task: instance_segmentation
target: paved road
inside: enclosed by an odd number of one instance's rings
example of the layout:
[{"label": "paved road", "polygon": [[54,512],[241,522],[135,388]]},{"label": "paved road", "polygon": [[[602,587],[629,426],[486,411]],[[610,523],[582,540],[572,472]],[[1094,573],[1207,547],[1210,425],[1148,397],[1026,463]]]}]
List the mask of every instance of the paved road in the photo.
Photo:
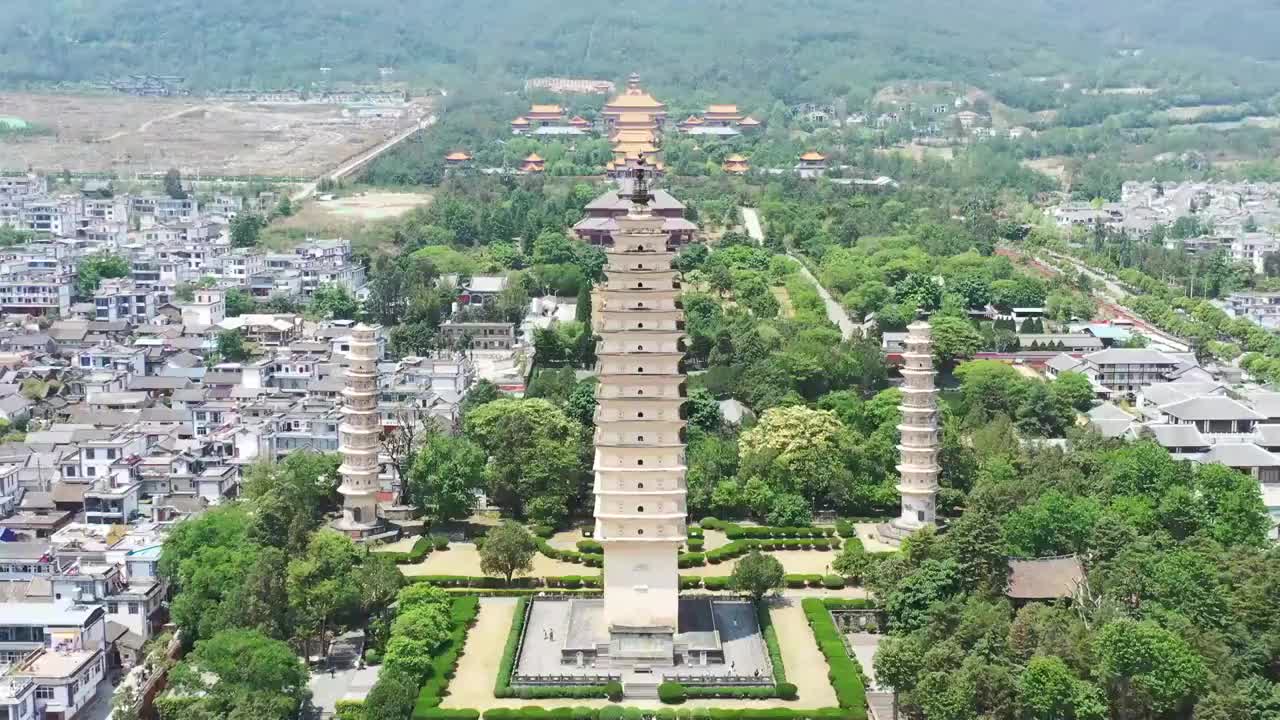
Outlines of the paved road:
[{"label": "paved road", "polygon": [[[828,319],[840,329],[844,340],[848,340],[861,332],[859,326],[850,319],[843,308],[818,281],[795,254],[787,253],[799,263],[801,275],[814,286],[824,303]],[[764,236],[757,209],[742,206],[741,211],[748,234],[758,243],[763,243]]]},{"label": "paved road", "polygon": [[306,184],[291,196],[292,201],[305,200],[316,192],[320,179],[326,179],[337,181],[345,178],[410,137],[414,134],[431,126],[437,121],[437,116],[433,114],[415,124],[398,133],[377,146],[343,163],[333,170],[326,173],[315,181]]},{"label": "paved road", "polygon": [[1095,289],[1094,294],[1099,295],[1105,300],[1110,300],[1113,304],[1113,310],[1129,319],[1146,335],[1176,351],[1189,352],[1191,347],[1187,341],[1164,331],[1147,322],[1127,308],[1126,302],[1130,295],[1124,287],[1110,277],[1075,259],[1049,250],[1044,251],[1054,261],[1070,265],[1089,278],[1096,284],[1101,284],[1103,291]]}]

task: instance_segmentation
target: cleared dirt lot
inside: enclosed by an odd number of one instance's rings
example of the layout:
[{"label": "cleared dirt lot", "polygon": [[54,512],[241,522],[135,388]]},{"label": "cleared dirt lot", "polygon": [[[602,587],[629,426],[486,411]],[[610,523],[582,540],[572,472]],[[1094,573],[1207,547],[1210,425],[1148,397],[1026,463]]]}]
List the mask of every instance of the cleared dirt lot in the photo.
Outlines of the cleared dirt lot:
[{"label": "cleared dirt lot", "polygon": [[0,170],[36,169],[50,171],[138,173],[161,172],[175,166],[186,174],[314,177],[412,124],[429,109],[424,101],[409,106],[401,118],[360,117],[339,105],[272,105],[228,102],[195,98],[139,98],[124,96],[0,94],[0,115],[14,116],[53,130],[51,135],[0,142]]}]

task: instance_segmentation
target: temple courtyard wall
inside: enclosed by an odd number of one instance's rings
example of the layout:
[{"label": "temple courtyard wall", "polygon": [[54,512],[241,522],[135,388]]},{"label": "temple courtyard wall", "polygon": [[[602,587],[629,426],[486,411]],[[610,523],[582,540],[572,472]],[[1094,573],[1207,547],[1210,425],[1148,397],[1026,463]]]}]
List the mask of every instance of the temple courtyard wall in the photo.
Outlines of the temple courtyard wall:
[{"label": "temple courtyard wall", "polygon": [[[441,708],[476,709],[576,706],[598,708],[613,704],[605,699],[526,700],[493,697],[498,661],[502,656],[517,606],[517,598],[482,598],[476,625],[470,630],[457,670]],[[794,701],[771,700],[689,700],[680,707],[742,709],[769,707],[786,707],[798,709],[813,709],[837,706],[836,694],[827,679],[827,666],[797,599],[784,596],[771,607],[772,622],[776,630],[788,680],[798,687],[798,699]],[[658,700],[628,699],[625,704],[629,706],[657,709],[665,707]]]}]

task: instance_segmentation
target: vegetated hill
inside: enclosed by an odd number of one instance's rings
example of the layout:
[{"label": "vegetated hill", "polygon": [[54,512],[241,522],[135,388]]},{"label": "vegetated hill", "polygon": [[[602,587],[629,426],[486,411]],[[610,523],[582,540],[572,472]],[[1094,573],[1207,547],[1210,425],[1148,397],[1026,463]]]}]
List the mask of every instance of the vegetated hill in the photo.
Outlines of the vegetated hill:
[{"label": "vegetated hill", "polygon": [[[1115,2],[1111,0],[971,0],[962,3],[937,0],[653,0],[609,3],[591,0],[234,0],[194,3],[171,0],[0,0],[0,85],[13,86],[89,81],[140,72],[186,75],[192,88],[303,85],[318,80],[320,66],[331,67],[334,81],[376,81],[378,66],[395,66],[398,78],[416,86],[514,88],[526,76],[546,74],[618,78],[635,69],[656,89],[799,100],[866,97],[881,81],[902,79],[966,80],[983,85],[1017,76],[1065,76],[1087,84],[1157,83],[1187,91],[1248,86],[1253,94],[1271,90],[1254,59],[1280,59],[1280,13],[1265,0]],[[1116,50],[1143,47],[1140,57],[1121,57]]]}]

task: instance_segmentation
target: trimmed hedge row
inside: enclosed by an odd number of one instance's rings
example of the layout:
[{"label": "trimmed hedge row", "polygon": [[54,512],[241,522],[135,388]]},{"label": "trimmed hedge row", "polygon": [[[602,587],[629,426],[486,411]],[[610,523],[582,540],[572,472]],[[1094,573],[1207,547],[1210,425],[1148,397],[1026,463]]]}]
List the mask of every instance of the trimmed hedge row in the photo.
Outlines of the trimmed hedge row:
[{"label": "trimmed hedge row", "polygon": [[[685,689],[685,696],[689,699],[771,699],[781,697],[777,687],[771,686],[744,687],[738,686],[690,686]],[[796,696],[792,685],[792,700]]]},{"label": "trimmed hedge row", "polygon": [[380,555],[385,555],[391,557],[397,565],[417,564],[421,562],[432,552],[434,545],[432,538],[423,535],[416,540],[410,551],[406,552],[379,552]]},{"label": "trimmed hedge row", "polygon": [[856,720],[866,720],[866,699],[861,670],[857,661],[849,656],[842,637],[831,616],[826,603],[817,598],[804,598],[801,603],[818,645],[828,664],[828,678],[834,688],[840,707],[848,711],[850,717]]},{"label": "trimmed hedge row", "polygon": [[472,588],[502,590],[547,588],[576,589],[580,588],[597,589],[603,584],[600,576],[557,576],[514,578],[509,586],[503,578],[486,576],[425,575],[406,577],[406,582],[411,583],[425,582],[447,588]]},{"label": "trimmed hedge row", "polygon": [[[572,707],[547,708],[539,707],[509,708],[496,708],[484,711],[482,720],[642,720],[646,717],[655,717],[659,720],[853,720],[854,715],[840,708],[806,709],[774,708],[747,709],[691,708],[663,708],[655,710],[608,705],[602,708]],[[424,716],[421,720],[475,720],[475,716]]]},{"label": "trimmed hedge row", "polygon": [[446,709],[435,707],[429,708],[416,708],[412,715],[412,720],[479,720],[480,714],[479,710],[469,709]]},{"label": "trimmed hedge row", "polygon": [[772,622],[771,613],[767,603],[763,602],[756,603],[757,620],[767,647],[772,665],[774,682],[780,689],[783,684],[787,684],[787,678],[776,630]]},{"label": "trimmed hedge row", "polygon": [[[484,711],[484,720],[642,720],[646,717],[655,717],[659,720],[853,720],[854,716],[838,707],[824,707],[819,710],[793,710],[789,707],[765,707],[748,710],[731,710],[715,707],[665,707],[655,710],[608,705],[603,707],[497,707]],[[440,710],[433,708],[439,714],[413,714],[414,720],[477,720],[477,715],[462,715],[475,710]]]},{"label": "trimmed hedge row", "polygon": [[817,538],[830,537],[835,534],[835,528],[814,526],[798,527],[755,526],[743,525],[719,520],[715,518],[705,518],[700,521],[701,528],[719,530],[725,533],[730,540],[743,539],[760,539]]},{"label": "trimmed hedge row", "polygon": [[520,597],[517,601],[512,622],[498,669],[494,692],[496,698],[511,697],[509,684],[516,660],[516,655],[524,629],[529,602],[529,597]]},{"label": "trimmed hedge row", "polygon": [[704,557],[709,564],[718,564],[746,554],[757,549],[765,551],[776,550],[822,550],[839,549],[841,540],[833,537],[822,537],[820,538],[792,539],[745,539],[735,540],[719,548],[706,552]]},{"label": "trimmed hedge row", "polygon": [[[541,553],[549,558],[585,565],[591,567],[603,567],[603,554],[554,549],[544,538],[536,538],[537,548]],[[583,542],[595,542],[593,541],[579,541]]]},{"label": "trimmed hedge row", "polygon": [[445,691],[456,670],[457,663],[463,649],[468,631],[474,623],[479,611],[478,598],[470,597],[453,598],[451,605],[451,616],[454,626],[449,638],[443,645],[438,653],[432,660],[430,674],[420,689],[414,712],[415,718],[420,709],[433,708],[439,706]]}]

